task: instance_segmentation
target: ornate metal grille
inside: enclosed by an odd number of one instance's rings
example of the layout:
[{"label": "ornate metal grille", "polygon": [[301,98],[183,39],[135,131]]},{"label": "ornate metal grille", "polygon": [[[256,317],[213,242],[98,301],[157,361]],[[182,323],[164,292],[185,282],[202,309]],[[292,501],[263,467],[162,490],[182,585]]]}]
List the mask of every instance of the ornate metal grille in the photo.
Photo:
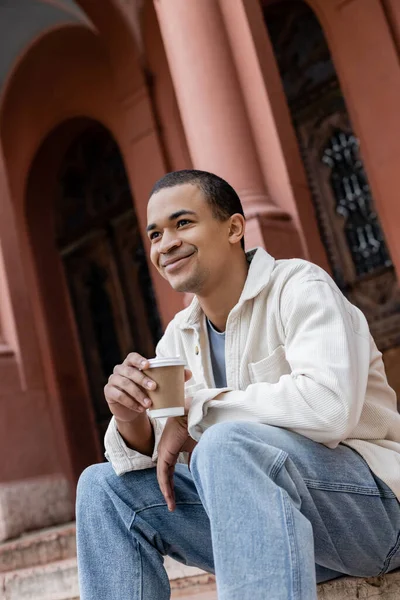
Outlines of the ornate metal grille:
[{"label": "ornate metal grille", "polygon": [[375,341],[382,352],[400,347],[400,293],[395,271],[386,245],[359,148],[359,142],[353,131],[345,103],[323,31],[313,11],[303,0],[285,0],[281,2],[265,2],[264,17],[274,50],[312,194],[316,218],[336,283],[351,301],[363,311],[367,318]]},{"label": "ornate metal grille", "polygon": [[376,269],[393,265],[388,253],[376,212],[373,208],[371,192],[359,153],[359,141],[353,134],[337,129],[332,134],[322,154],[322,162],[330,168],[330,182],[336,202],[336,212],[343,217],[345,222],[344,229],[348,247],[358,276],[371,273]]}]

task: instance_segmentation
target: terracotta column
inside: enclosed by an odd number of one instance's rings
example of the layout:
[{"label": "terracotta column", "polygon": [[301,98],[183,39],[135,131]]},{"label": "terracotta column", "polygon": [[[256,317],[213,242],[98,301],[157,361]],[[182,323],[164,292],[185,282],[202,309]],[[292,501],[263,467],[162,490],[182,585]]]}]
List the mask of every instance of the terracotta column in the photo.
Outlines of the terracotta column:
[{"label": "terracotta column", "polygon": [[310,190],[299,148],[276,59],[264,20],[261,0],[218,0],[223,18],[242,91],[254,140],[260,160],[261,167],[268,191],[275,203],[291,215],[303,239],[307,257],[329,271],[330,268],[317,224]]},{"label": "terracotta column", "polygon": [[246,240],[248,246],[263,245],[273,254],[280,257],[302,255],[298,234],[288,213],[275,205],[267,192],[252,134],[251,129],[219,5],[215,0],[204,0],[198,2],[183,0],[154,0],[188,144],[194,167],[214,172],[227,180],[236,190],[241,198],[248,222]]},{"label": "terracotta column", "polygon": [[[25,531],[67,522],[73,518],[74,510],[71,487],[65,476],[60,473],[59,447],[56,442],[51,412],[51,400],[46,393],[40,352],[25,277],[26,273],[21,256],[21,247],[15,225],[14,210],[2,150],[0,145],[0,422],[1,426],[0,443],[0,455],[6,458],[0,462],[0,542],[19,535]],[[19,506],[27,507],[21,513]]]},{"label": "terracotta column", "polygon": [[389,30],[392,36],[397,50],[397,53],[400,57],[400,6],[397,0],[382,0],[382,6],[386,17]]}]

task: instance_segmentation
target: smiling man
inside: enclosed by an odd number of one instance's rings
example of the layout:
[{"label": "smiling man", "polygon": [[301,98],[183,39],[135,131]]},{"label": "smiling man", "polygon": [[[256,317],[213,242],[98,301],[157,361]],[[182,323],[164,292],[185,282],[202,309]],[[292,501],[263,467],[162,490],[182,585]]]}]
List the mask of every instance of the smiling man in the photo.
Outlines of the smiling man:
[{"label": "smiling man", "polygon": [[261,248],[244,253],[245,220],[240,200],[229,184],[215,175],[200,171],[182,171],[168,174],[155,185],[148,204],[148,234],[151,245],[151,262],[176,291],[194,293],[192,305],[175,316],[157,347],[157,356],[180,356],[186,360],[187,416],[168,419],[166,423],[148,417],[146,410],[151,404],[146,391],[157,385],[144,375],[148,358],[134,352],[115,368],[104,391],[113,416],[105,439],[107,463],[89,467],[80,478],[77,500],[77,537],[81,600],[169,600],[170,588],[162,560],[165,555],[217,574],[218,600],[316,600],[316,582],[345,575],[372,576],[400,567],[400,421],[394,392],[387,383],[383,363],[361,311],[349,303],[326,272],[311,263],[297,259],[276,261]]}]

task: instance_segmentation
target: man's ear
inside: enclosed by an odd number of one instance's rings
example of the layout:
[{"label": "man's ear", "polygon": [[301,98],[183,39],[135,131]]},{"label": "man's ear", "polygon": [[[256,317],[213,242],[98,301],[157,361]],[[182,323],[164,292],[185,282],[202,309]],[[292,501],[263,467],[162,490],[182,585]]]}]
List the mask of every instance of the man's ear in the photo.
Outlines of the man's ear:
[{"label": "man's ear", "polygon": [[229,242],[232,244],[240,243],[241,239],[244,237],[245,229],[245,218],[240,214],[238,213],[231,216],[229,220]]}]

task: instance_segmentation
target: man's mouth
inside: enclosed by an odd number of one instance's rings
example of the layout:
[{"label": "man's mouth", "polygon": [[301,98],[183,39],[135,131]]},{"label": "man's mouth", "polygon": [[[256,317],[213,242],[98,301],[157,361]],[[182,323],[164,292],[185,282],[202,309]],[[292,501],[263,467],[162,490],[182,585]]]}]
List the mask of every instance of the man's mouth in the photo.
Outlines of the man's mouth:
[{"label": "man's mouth", "polygon": [[163,269],[168,272],[171,272],[178,269],[182,266],[193,256],[194,252],[183,256],[178,256],[174,258],[172,258],[166,261],[165,262],[162,266]]}]

